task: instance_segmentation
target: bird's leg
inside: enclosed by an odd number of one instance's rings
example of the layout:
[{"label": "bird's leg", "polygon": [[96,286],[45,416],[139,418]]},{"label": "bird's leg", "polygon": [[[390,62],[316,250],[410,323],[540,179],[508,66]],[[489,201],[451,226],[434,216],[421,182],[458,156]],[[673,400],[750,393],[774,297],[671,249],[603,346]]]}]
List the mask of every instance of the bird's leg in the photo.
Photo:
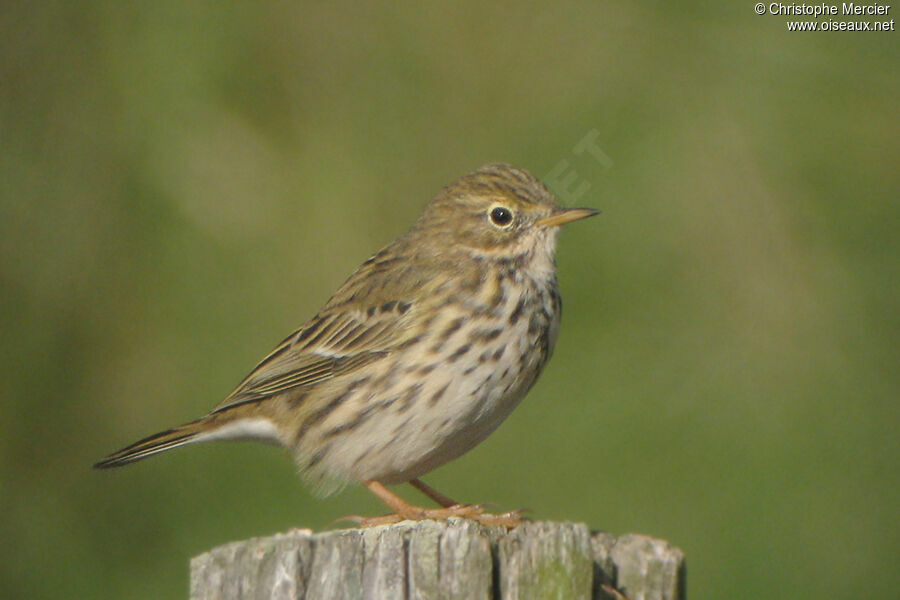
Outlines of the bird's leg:
[{"label": "bird's leg", "polygon": [[414,487],[430,498],[443,507],[446,508],[461,504],[442,494],[419,479],[413,479],[408,482]]},{"label": "bird's leg", "polygon": [[386,488],[383,484],[374,480],[370,480],[364,483],[368,489],[396,513],[380,517],[353,519],[359,521],[361,526],[366,527],[395,523],[404,520],[443,520],[453,517],[472,519],[489,526],[514,527],[522,523],[523,519],[519,511],[513,511],[497,515],[485,513],[483,507],[479,505],[461,505],[438,493],[417,480],[416,488],[424,490],[420,485],[437,495],[441,499],[433,498],[440,503],[448,502],[452,504],[438,509],[428,509],[412,505]]},{"label": "bird's leg", "polygon": [[400,516],[407,517],[411,515],[426,510],[412,505],[399,496],[388,490],[384,485],[379,482],[374,480],[365,482],[366,487],[382,501],[386,504]]}]

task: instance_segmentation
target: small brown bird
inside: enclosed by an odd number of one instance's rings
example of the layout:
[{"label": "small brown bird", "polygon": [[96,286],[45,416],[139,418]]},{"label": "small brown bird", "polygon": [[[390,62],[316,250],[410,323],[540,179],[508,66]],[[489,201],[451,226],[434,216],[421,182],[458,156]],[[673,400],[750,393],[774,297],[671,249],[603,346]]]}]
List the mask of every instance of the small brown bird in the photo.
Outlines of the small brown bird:
[{"label": "small brown bird", "polygon": [[[546,187],[525,170],[493,163],[465,176],[441,190],[408,232],[365,261],[320,311],[267,355],[224,401],[205,417],[142,439],[95,464],[99,468],[118,467],[186,444],[209,441],[253,439],[282,445],[292,452],[303,476],[326,493],[348,482],[362,482],[397,514],[361,521],[367,525],[409,519],[464,517],[511,527],[521,521],[518,512],[490,516],[480,506],[459,504],[419,481],[419,477],[470,450],[499,426],[534,383],[549,358],[557,336],[561,308],[554,257],[559,226],[597,214],[594,209],[559,207]],[[382,485],[408,482],[443,506],[439,510],[412,506]]]}]

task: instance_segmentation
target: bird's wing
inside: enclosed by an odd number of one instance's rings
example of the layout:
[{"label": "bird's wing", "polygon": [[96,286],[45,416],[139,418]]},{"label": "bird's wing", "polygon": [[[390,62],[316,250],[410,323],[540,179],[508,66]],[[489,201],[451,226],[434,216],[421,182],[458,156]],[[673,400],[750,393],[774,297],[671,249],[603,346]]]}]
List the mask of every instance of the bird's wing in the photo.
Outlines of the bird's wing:
[{"label": "bird's wing", "polygon": [[383,357],[390,352],[414,340],[420,313],[415,305],[416,287],[408,278],[399,278],[408,285],[398,285],[394,277],[394,285],[384,285],[385,269],[380,269],[380,254],[371,259],[345,283],[321,312],[289,336],[258,364],[255,368],[213,412],[217,412],[241,404],[254,402],[291,389],[312,385],[337,376]]},{"label": "bird's wing", "polygon": [[213,412],[217,412],[237,405],[256,401],[295,388],[312,385],[350,371],[384,356],[391,351],[411,340],[413,336],[405,315],[411,308],[411,302],[389,301],[362,311],[334,309],[322,312],[288,337],[257,365],[254,369]]}]

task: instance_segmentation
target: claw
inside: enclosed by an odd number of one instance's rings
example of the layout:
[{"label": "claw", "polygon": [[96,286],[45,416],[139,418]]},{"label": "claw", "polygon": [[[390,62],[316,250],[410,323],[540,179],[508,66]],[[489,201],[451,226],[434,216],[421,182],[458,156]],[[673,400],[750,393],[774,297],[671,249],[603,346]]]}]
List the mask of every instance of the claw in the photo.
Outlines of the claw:
[{"label": "claw", "polygon": [[400,515],[394,514],[362,519],[359,523],[359,528],[367,528],[385,525],[394,524],[406,519]]},{"label": "claw", "polygon": [[352,522],[360,524],[367,519],[359,515],[345,515],[337,518],[328,523],[328,528],[342,522]]},{"label": "claw", "polygon": [[529,520],[522,515],[523,510],[516,510],[498,514],[494,514],[484,513],[474,519],[485,525],[492,526],[499,526],[509,528],[514,528]]}]

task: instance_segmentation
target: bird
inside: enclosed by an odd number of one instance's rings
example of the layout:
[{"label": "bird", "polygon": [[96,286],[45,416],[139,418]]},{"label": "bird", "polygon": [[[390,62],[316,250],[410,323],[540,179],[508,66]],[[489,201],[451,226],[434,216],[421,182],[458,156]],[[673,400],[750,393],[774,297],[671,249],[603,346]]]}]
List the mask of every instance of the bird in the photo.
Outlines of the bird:
[{"label": "bird", "polygon": [[[597,209],[561,207],[546,186],[526,170],[495,162],[482,167],[441,188],[408,231],[367,259],[344,283],[319,312],[281,342],[208,415],[139,440],[94,464],[99,469],[118,467],[182,446],[217,440],[255,440],[282,446],[292,454],[303,478],[324,496],[348,483],[362,483],[394,512],[385,516],[355,519],[366,526],[406,520],[465,518],[512,528],[523,520],[521,510],[491,515],[479,504],[461,504],[424,483],[420,477],[475,447],[502,423],[530,389],[549,360],[558,335],[562,305],[557,282],[555,256],[558,233],[563,225],[596,215]],[[409,483],[441,506],[429,509],[407,502],[386,486]]]}]

